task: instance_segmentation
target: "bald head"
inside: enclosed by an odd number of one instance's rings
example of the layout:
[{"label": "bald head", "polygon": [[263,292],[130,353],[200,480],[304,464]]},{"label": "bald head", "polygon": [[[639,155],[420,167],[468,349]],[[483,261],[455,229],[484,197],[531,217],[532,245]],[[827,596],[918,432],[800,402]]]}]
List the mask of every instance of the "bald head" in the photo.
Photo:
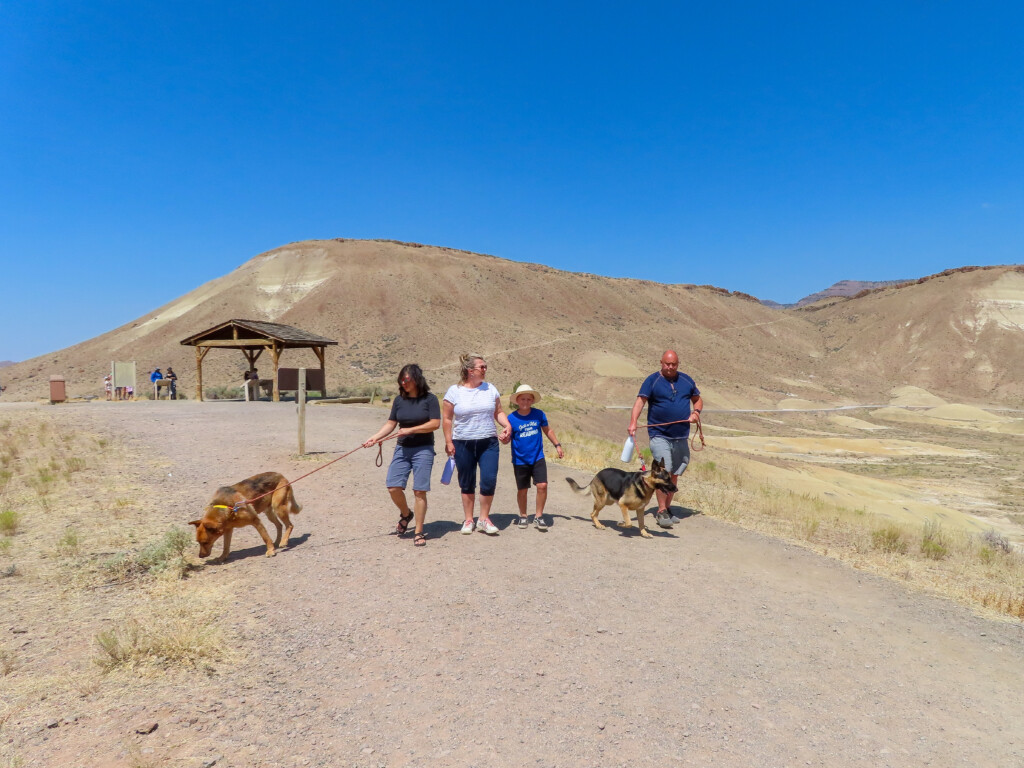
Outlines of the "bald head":
[{"label": "bald head", "polygon": [[672,350],[666,350],[661,359],[661,372],[664,377],[669,380],[675,380],[678,373],[678,355]]}]

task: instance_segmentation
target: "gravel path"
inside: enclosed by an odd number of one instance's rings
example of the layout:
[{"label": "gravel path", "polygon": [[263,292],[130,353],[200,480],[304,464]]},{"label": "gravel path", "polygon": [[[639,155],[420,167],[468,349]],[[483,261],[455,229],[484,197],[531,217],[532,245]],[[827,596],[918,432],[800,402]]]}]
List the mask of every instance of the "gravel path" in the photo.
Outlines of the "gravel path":
[{"label": "gravel path", "polygon": [[[295,486],[301,512],[291,548],[268,560],[254,530],[236,532],[231,562],[203,568],[192,579],[235,582],[238,596],[227,621],[252,651],[239,667],[215,678],[154,681],[143,699],[132,693],[106,712],[93,712],[22,746],[36,765],[306,766],[633,766],[1008,766],[1024,764],[1021,671],[1024,667],[1024,637],[1020,625],[990,622],[944,600],[926,597],[799,549],[696,515],[650,541],[613,527],[601,532],[589,525],[588,501],[572,494],[562,478],[590,479],[586,473],[552,466],[548,533],[511,528],[516,503],[507,452],[503,457],[493,519],[503,529],[498,536],[461,536],[458,488],[440,486],[437,461],[424,549],[387,533],[397,520],[369,451],[359,452]],[[296,477],[317,464],[296,460],[294,404],[162,402],[68,407],[68,420],[102,431],[126,435],[133,446],[169,461],[150,476],[151,491],[169,501],[168,522],[193,520],[216,486],[268,469]],[[307,450],[341,453],[359,444],[385,417],[383,410],[352,406],[316,406],[308,411]],[[150,735],[132,735],[147,763],[125,758],[125,738],[143,720],[160,724]],[[609,507],[601,519],[612,527],[619,513]]]}]

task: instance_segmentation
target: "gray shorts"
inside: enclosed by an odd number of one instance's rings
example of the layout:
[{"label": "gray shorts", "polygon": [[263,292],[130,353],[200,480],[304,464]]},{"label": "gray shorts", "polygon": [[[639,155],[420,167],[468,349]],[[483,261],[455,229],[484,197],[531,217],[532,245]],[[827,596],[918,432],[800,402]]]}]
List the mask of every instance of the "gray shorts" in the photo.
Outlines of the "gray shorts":
[{"label": "gray shorts", "polygon": [[649,441],[653,459],[663,461],[665,467],[670,474],[681,475],[686,471],[690,458],[690,450],[688,438],[682,438],[674,439],[661,436],[652,436]]},{"label": "gray shorts", "polygon": [[406,488],[409,475],[413,474],[413,491],[430,491],[430,477],[435,454],[433,445],[410,447],[396,445],[395,451],[387,472],[386,481],[386,488]]}]

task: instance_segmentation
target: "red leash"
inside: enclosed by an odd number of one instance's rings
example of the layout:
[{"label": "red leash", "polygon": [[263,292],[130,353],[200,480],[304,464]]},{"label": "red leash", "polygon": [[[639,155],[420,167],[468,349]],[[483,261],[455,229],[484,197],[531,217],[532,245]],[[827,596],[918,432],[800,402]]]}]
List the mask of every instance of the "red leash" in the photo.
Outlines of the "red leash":
[{"label": "red leash", "polygon": [[[345,458],[365,447],[361,445],[360,446],[303,475],[296,479],[265,493],[253,498],[242,501],[235,504],[234,509],[236,510],[241,507],[273,493],[283,487],[288,487],[317,472]],[[400,436],[396,433],[381,439],[377,442],[378,448],[378,454],[375,460],[375,465],[378,467],[382,466],[383,461],[382,452],[382,443]]]}]

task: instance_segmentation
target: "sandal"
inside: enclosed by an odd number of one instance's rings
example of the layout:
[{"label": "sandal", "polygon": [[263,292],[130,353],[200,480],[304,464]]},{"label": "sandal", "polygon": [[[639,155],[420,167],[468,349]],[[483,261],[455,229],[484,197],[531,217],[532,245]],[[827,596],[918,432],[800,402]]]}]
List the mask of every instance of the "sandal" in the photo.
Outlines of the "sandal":
[{"label": "sandal", "polygon": [[425,546],[427,536],[424,532],[420,532],[415,534],[414,539],[414,546],[420,547]]},{"label": "sandal", "polygon": [[401,516],[395,529],[395,533],[400,536],[406,533],[410,523],[414,517],[412,513],[407,516]]}]

